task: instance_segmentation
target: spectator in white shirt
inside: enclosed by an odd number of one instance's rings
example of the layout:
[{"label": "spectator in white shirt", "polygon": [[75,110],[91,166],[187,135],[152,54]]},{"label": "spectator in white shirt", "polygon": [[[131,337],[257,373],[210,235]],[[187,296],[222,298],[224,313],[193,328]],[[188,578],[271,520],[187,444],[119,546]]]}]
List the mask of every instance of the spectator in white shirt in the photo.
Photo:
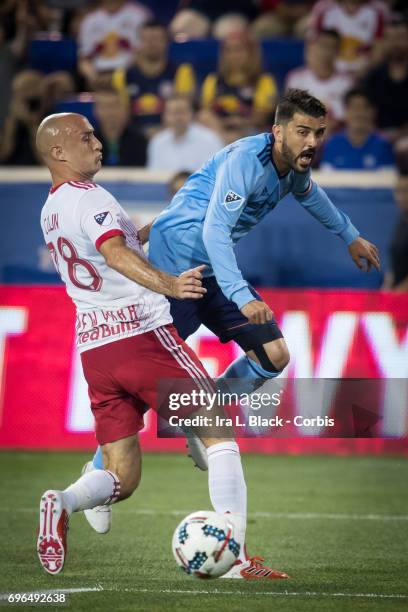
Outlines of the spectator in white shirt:
[{"label": "spectator in white shirt", "polygon": [[389,12],[387,4],[377,0],[319,0],[314,6],[311,13],[311,25],[312,35],[326,29],[335,29],[339,34],[341,39],[340,52],[336,64],[339,71],[355,75],[361,74],[371,61],[374,47],[384,34],[384,28]]},{"label": "spectator in white shirt", "polygon": [[343,100],[345,95],[351,88],[354,80],[348,75],[339,73],[336,68],[336,62],[340,47],[340,36],[336,30],[322,30],[306,47],[306,66],[290,71],[286,82],[285,89],[298,88],[307,90],[314,96],[321,100],[326,105],[331,119],[335,124],[343,121],[345,112]]},{"label": "spectator in white shirt", "polygon": [[212,130],[195,122],[193,107],[190,98],[181,94],[174,94],[167,99],[163,115],[164,130],[153,136],[148,146],[148,169],[165,170],[175,172],[186,170],[193,172],[199,169],[204,162],[222,148],[224,144],[220,137]]},{"label": "spectator in white shirt", "polygon": [[88,13],[84,18],[80,26],[79,35],[79,71],[91,87],[99,73],[108,73],[120,68],[126,69],[131,62],[138,42],[138,33],[140,26],[152,16],[150,10],[145,6],[135,1],[130,2],[126,0],[102,0],[100,8]]}]

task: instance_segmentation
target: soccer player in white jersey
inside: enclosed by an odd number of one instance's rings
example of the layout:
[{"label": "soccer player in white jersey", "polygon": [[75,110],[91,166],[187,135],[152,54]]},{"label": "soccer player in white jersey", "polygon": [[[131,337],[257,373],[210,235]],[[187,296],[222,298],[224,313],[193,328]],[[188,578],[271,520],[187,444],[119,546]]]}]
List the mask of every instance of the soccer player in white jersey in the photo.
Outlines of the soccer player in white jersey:
[{"label": "soccer player in white jersey", "polygon": [[[76,330],[77,340],[94,416],[96,436],[102,448],[105,469],[88,471],[64,490],[47,490],[41,497],[37,550],[41,565],[49,574],[58,574],[63,568],[66,554],[68,521],[72,513],[114,503],[130,496],[139,484],[141,473],[141,456],[137,433],[143,426],[144,405],[154,406],[157,398],[156,386],[159,378],[192,378],[196,387],[213,392],[208,375],[197,357],[178,335],[173,325],[167,300],[163,297],[199,299],[206,293],[201,283],[201,266],[174,276],[162,272],[150,264],[144,256],[137,232],[130,219],[112,195],[92,181],[101,166],[102,148],[86,118],[78,114],[64,113],[46,117],[37,130],[37,147],[52,176],[52,188],[41,213],[41,224],[45,240],[68,293],[75,303],[77,312]],[[238,445],[231,437],[217,438],[203,437],[202,441],[207,448],[210,498],[216,512],[228,513],[235,526],[241,549],[238,571],[230,577],[249,578],[288,578],[285,574],[263,565],[257,556],[248,560],[245,553],[246,489]]]}]

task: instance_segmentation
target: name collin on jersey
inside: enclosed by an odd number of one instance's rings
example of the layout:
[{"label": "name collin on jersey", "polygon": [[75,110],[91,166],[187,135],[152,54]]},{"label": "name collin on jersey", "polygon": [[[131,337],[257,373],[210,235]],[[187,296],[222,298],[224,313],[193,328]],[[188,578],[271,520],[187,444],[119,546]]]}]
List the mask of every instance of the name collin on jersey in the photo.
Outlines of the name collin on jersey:
[{"label": "name collin on jersey", "polygon": [[44,231],[47,235],[52,231],[59,229],[58,213],[53,213],[52,214],[47,216],[43,219]]}]

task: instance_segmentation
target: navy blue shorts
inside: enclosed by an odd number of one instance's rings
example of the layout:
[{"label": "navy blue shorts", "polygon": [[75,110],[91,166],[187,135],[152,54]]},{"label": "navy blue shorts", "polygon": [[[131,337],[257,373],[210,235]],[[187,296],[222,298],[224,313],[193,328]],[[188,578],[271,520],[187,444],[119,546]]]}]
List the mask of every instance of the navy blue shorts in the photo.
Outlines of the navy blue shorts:
[{"label": "navy blue shorts", "polygon": [[[275,320],[262,325],[250,324],[234,302],[225,297],[214,276],[203,279],[203,286],[208,290],[202,299],[195,300],[191,299],[181,300],[169,298],[174,324],[180,336],[185,339],[192,334],[203,324],[215,334],[223,344],[233,339],[240,345],[240,335],[256,330],[262,329],[267,332],[266,337],[270,340],[281,338],[282,334]],[[253,294],[255,299],[261,300],[261,296],[249,285],[250,290]]]}]

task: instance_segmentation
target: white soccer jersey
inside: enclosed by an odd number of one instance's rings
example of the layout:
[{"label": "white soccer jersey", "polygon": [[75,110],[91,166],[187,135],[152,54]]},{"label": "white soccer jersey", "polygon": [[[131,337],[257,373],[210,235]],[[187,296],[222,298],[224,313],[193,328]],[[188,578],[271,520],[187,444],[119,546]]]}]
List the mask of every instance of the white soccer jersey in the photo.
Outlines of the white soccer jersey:
[{"label": "white soccer jersey", "polygon": [[353,79],[347,74],[336,73],[326,79],[319,79],[308,67],[295,69],[289,72],[286,83],[285,89],[296,88],[308,90],[313,95],[322,101],[327,107],[330,114],[335,120],[340,121],[344,120],[344,107],[343,98],[353,85]]},{"label": "white soccer jersey", "polygon": [[131,62],[138,43],[140,26],[149,19],[152,15],[148,8],[138,3],[129,2],[113,13],[107,11],[102,8],[94,11],[85,16],[81,24],[79,34],[79,50],[80,56],[92,60],[96,69],[100,71],[110,71],[119,68],[126,69]]},{"label": "white soccer jersey", "polygon": [[97,184],[71,181],[52,188],[41,213],[41,225],[45,240],[61,278],[65,282],[67,293],[75,303],[77,312],[76,328],[78,349],[82,351],[127,337],[143,333],[172,322],[168,300],[163,296],[145,288],[109,267],[99,250],[104,241],[113,236],[124,236],[128,246],[144,258],[144,253],[135,228],[130,218],[111,194]]},{"label": "white soccer jersey", "polygon": [[370,0],[363,3],[355,13],[349,14],[338,0],[321,0],[313,6],[312,17],[313,29],[318,32],[324,29],[334,29],[340,34],[341,42],[339,57],[337,64],[338,70],[342,72],[356,72],[368,63],[368,53],[376,41],[383,36],[384,26],[387,16],[387,10],[384,4],[376,0]]}]

